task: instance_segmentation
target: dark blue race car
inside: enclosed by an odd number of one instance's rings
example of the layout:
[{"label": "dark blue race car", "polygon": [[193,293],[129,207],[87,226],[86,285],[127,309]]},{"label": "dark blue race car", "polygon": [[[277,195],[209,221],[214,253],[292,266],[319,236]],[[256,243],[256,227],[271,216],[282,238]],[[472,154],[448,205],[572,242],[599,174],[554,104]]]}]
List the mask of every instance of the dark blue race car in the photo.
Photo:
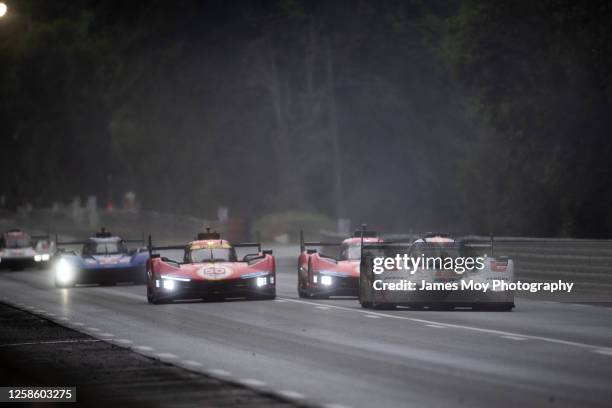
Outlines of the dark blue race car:
[{"label": "dark blue race car", "polygon": [[[73,287],[78,284],[97,284],[112,285],[122,282],[130,282],[138,284],[146,283],[146,270],[145,265],[149,255],[142,240],[126,240],[103,230],[85,241],[57,242],[59,249],[55,258],[53,268],[55,286],[59,288]],[[82,245],[81,253],[67,250],[61,247],[77,246]],[[141,243],[141,248],[128,249],[128,243]]]}]

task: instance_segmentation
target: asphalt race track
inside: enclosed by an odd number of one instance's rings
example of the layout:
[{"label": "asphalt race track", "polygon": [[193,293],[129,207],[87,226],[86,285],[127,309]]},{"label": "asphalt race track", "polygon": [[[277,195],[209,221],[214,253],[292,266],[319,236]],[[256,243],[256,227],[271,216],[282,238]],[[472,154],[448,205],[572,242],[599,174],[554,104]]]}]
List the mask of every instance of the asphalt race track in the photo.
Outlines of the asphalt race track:
[{"label": "asphalt race track", "polygon": [[355,299],[304,300],[297,297],[295,268],[297,248],[285,248],[277,253],[277,301],[188,302],[153,306],[146,302],[144,286],[86,287],[54,289],[50,271],[30,270],[16,272],[0,271],[0,301],[34,312],[91,335],[180,366],[245,383],[251,387],[272,390],[290,398],[336,407],[453,407],[457,406],[496,407],[536,406],[557,407],[611,406],[612,392],[612,309],[604,306],[546,302],[519,298],[514,312],[432,311],[365,311]]}]

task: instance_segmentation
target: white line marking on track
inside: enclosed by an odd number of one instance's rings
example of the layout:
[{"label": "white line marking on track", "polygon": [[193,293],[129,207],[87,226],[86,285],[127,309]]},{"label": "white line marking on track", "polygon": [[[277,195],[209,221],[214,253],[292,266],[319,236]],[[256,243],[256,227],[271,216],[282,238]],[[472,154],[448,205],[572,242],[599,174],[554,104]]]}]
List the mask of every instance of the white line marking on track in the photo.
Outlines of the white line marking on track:
[{"label": "white line marking on track", "polygon": [[226,377],[231,376],[231,372],[221,369],[210,369],[205,371],[208,373],[214,376],[221,376]]},{"label": "white line marking on track", "polygon": [[520,341],[526,340],[526,338],[519,336],[514,336],[504,335],[500,337],[511,340]]},{"label": "white line marking on track", "polygon": [[328,310],[331,308],[324,306],[316,306],[317,309],[324,310]]},{"label": "white line marking on track", "polygon": [[196,367],[202,366],[202,364],[196,361],[190,360],[183,360],[185,361],[180,362],[185,365]]},{"label": "white line marking on track", "polygon": [[[590,349],[601,349],[600,346],[584,343],[534,335],[529,335],[492,329],[488,329],[471,326],[456,324],[446,323],[435,321],[392,314],[376,312],[368,312],[371,314],[389,318],[443,326],[449,328],[454,328],[490,334],[523,337],[527,339],[538,340],[551,343]],[[288,302],[299,303],[314,306],[321,305],[314,302],[287,298],[282,298]],[[363,313],[361,309],[357,309],[334,305],[326,305],[327,307],[354,312]]]},{"label": "white line marking on track", "polygon": [[160,358],[169,359],[173,359],[177,358],[177,356],[171,353],[155,353],[155,357],[156,356]]},{"label": "white line marking on track", "polygon": [[0,347],[22,346],[27,345],[51,344],[73,343],[90,342],[99,342],[102,340],[96,339],[73,339],[69,340],[62,340],[48,341],[28,342],[14,343],[4,344],[0,345]]},{"label": "white line marking on track", "polygon": [[605,355],[612,356],[612,348],[601,348],[593,350],[594,352]]},{"label": "white line marking on track", "polygon": [[378,319],[382,317],[376,315],[370,314],[364,314],[364,316],[369,318]]},{"label": "white line marking on track", "polygon": [[105,337],[115,337],[115,335],[111,333],[107,333],[106,332],[102,333],[99,333],[100,336]]},{"label": "white line marking on track", "polygon": [[125,339],[115,339],[114,341],[121,344],[132,344],[133,342],[131,340]]},{"label": "white line marking on track", "polygon": [[276,302],[282,303],[286,301],[282,299],[281,299],[274,299],[275,303]]},{"label": "white line marking on track", "polygon": [[73,322],[72,324],[75,326],[84,326],[84,323],[78,322]]},{"label": "white line marking on track", "polygon": [[435,324],[426,324],[427,327],[436,328],[446,328],[446,327],[441,325]]},{"label": "white line marking on track", "polygon": [[87,330],[96,332],[100,331],[100,329],[93,327],[88,327]]},{"label": "white line marking on track", "polygon": [[58,317],[57,320],[66,321],[71,320],[67,317],[63,316],[62,317]]},{"label": "white line marking on track", "polygon": [[154,349],[153,347],[145,346],[136,346],[133,348],[142,351],[153,351]]},{"label": "white line marking on track", "polygon": [[305,395],[295,391],[289,390],[281,390],[276,393],[280,395],[290,399],[304,399]]},{"label": "white line marking on track", "polygon": [[240,383],[248,386],[257,387],[262,387],[266,386],[266,383],[260,380],[249,378],[245,379],[240,379],[239,381]]}]

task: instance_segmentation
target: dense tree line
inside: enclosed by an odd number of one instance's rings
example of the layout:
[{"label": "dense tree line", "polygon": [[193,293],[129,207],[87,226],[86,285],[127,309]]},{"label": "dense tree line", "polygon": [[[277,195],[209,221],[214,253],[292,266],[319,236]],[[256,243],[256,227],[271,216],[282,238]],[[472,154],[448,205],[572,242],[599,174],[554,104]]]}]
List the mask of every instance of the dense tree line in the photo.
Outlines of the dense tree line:
[{"label": "dense tree line", "polygon": [[433,228],[506,234],[608,236],[612,230],[609,157],[611,143],[606,131],[610,113],[610,10],[605,2],[517,1],[276,1],[66,1],[9,1],[10,14],[0,21],[0,122],[0,191],[15,203],[26,201],[41,205],[95,193],[101,200],[117,200],[124,191],[135,190],[146,208],[210,217],[218,205],[228,205],[234,215],[254,218],[270,212],[293,209],[368,221],[383,228]]}]

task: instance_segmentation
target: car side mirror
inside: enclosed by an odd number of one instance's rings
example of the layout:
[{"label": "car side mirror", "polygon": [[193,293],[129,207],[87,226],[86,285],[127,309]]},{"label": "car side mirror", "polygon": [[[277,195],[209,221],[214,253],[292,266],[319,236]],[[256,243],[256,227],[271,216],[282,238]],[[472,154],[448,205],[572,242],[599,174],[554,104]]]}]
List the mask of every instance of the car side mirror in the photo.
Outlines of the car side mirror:
[{"label": "car side mirror", "polygon": [[264,250],[261,252],[265,255],[271,255],[273,254],[273,250]]},{"label": "car side mirror", "polygon": [[307,249],[307,254],[313,254],[317,253],[317,250],[315,249]]}]

